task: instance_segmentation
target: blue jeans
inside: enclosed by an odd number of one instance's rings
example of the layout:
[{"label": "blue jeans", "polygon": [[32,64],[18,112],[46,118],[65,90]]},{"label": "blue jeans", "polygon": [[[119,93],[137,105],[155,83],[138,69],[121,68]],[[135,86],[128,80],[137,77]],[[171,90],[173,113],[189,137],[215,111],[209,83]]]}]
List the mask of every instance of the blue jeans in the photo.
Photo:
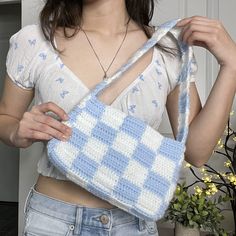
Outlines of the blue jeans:
[{"label": "blue jeans", "polygon": [[25,203],[25,222],[23,234],[25,236],[147,236],[149,235],[158,236],[158,232],[156,222],[142,220],[118,208],[109,209],[105,208],[92,208],[59,200],[37,192],[33,186],[29,192],[28,196]]}]

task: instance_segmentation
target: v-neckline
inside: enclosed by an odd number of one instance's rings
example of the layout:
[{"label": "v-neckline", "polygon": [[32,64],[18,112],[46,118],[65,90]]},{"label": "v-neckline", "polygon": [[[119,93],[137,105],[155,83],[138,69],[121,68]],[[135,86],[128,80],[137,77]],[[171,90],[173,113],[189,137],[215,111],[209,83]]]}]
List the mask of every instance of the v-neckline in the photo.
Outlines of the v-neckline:
[{"label": "v-neckline", "polygon": [[[135,86],[139,81],[143,81],[139,77],[145,74],[151,69],[152,65],[154,65],[155,57],[156,59],[157,48],[154,46],[152,50],[152,55],[151,60],[147,65],[142,72],[138,74],[134,80],[125,88],[124,88],[112,102],[110,105],[112,105],[119,101],[123,96],[125,94],[129,91],[131,87]],[[71,78],[81,85],[86,91],[86,95],[89,92],[91,92],[93,88],[91,90],[79,77],[65,64],[64,63],[58,54],[58,53],[54,52],[57,54],[57,59],[62,66],[63,64],[62,70],[64,70],[68,72],[71,76]],[[56,47],[57,49],[57,43],[55,37],[55,35],[53,39],[54,44]],[[119,69],[114,73],[115,74]],[[134,55],[134,53],[130,56]],[[96,84],[94,87],[95,88]]]}]

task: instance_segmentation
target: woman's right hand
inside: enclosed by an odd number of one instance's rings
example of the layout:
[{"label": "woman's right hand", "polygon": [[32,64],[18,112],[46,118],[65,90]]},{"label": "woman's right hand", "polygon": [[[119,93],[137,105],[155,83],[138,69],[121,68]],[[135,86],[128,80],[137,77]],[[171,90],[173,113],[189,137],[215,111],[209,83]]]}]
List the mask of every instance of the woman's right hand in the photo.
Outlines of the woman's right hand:
[{"label": "woman's right hand", "polygon": [[64,124],[60,121],[45,114],[47,112],[51,111],[57,115],[61,120],[67,120],[68,116],[64,110],[52,102],[49,102],[38,105],[33,106],[31,110],[24,113],[22,118],[19,122],[16,128],[11,135],[10,139],[14,146],[24,148],[29,147],[32,143],[40,141],[47,141],[53,138],[56,138],[63,141],[67,140],[71,134],[72,131],[70,127]]}]

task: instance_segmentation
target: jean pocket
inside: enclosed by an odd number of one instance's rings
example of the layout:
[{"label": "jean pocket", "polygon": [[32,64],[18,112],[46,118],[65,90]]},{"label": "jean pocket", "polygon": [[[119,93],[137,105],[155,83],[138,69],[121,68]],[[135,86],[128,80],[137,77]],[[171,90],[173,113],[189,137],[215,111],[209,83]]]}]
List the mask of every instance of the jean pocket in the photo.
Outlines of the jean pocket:
[{"label": "jean pocket", "polygon": [[45,214],[45,213],[37,211],[33,209],[29,208],[28,211],[25,224],[24,231],[24,236],[42,236],[40,235],[49,236],[71,236],[74,229],[74,225],[69,222],[64,221],[50,215]]},{"label": "jean pocket", "polygon": [[154,235],[154,234],[158,235],[158,231],[156,222],[154,221],[145,221],[145,225],[147,230],[150,235]]}]

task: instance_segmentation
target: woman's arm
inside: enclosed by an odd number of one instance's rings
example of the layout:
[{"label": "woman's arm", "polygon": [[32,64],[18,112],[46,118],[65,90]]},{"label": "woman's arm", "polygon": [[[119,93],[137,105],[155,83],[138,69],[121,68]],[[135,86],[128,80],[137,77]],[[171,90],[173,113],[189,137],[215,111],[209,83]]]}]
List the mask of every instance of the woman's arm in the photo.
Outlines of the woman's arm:
[{"label": "woman's arm", "polygon": [[12,141],[12,137],[11,137],[13,133],[17,128],[24,112],[30,104],[33,98],[34,93],[33,90],[24,90],[15,86],[7,74],[5,80],[4,87],[0,102],[0,140],[4,142],[6,144],[11,146],[15,146],[14,145]]},{"label": "woman's arm", "polygon": [[33,142],[52,139],[50,138],[54,137],[63,140],[67,139],[71,132],[71,128],[65,125],[53,118],[43,113],[49,111],[53,111],[59,117],[63,120],[65,120],[67,116],[64,110],[59,107],[53,103],[46,103],[38,105],[33,106],[31,110],[27,112],[27,109],[33,98],[34,94],[33,90],[22,89],[12,82],[9,76],[7,74],[5,81],[3,93],[0,102],[0,140],[8,145],[18,147],[26,147],[30,146]]},{"label": "woman's arm", "polygon": [[[184,27],[182,35],[184,41],[191,45],[197,45],[208,49],[216,58],[220,66],[219,74],[202,110],[195,84],[190,86],[190,97],[191,103],[189,133],[186,145],[186,160],[193,165],[199,167],[209,160],[215,146],[222,134],[225,128],[232,105],[236,90],[236,45],[225,30],[220,22],[203,17],[194,16],[194,17],[186,18],[179,22],[178,26]],[[176,137],[178,124],[178,86],[169,95],[167,101],[167,109],[174,134]]]}]

